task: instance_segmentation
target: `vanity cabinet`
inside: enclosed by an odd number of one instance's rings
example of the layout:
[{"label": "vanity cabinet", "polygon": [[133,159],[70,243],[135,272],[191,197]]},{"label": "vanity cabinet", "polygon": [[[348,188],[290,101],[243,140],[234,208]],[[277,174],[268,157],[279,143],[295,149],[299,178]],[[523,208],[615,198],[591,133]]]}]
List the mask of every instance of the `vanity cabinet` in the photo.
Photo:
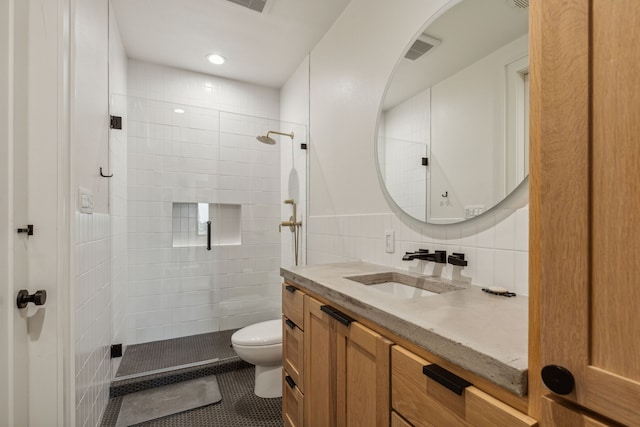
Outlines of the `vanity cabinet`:
[{"label": "vanity cabinet", "polygon": [[[567,0],[563,2],[531,1],[531,86],[530,267],[530,412],[550,426],[607,424],[607,418],[629,426],[640,426],[640,323],[638,269],[640,265],[640,220],[640,67],[640,3],[636,0]],[[587,420],[581,412],[590,413],[591,420],[573,424],[566,419]]]},{"label": "vanity cabinet", "polygon": [[282,292],[283,326],[283,383],[282,410],[284,425],[291,427],[301,427],[305,424],[303,420],[304,406],[304,365],[303,361],[304,351],[304,312],[305,294],[297,288],[285,283]]},{"label": "vanity cabinet", "polygon": [[[423,374],[423,368],[434,364],[399,345],[394,345],[400,338],[365,319],[355,319],[338,305],[323,302],[310,291],[299,289],[286,282],[283,289],[284,340],[283,415],[285,426],[325,427],[329,426],[391,426],[395,427],[442,426],[490,426],[521,427],[538,425],[535,420],[468,383],[460,396]],[[299,326],[292,327],[286,321],[301,310],[304,314]],[[296,370],[301,373],[294,380]],[[300,334],[304,343],[300,347]]]},{"label": "vanity cabinet", "polygon": [[465,380],[418,356],[396,344],[392,349],[391,365],[392,401],[392,408],[401,418],[394,422],[398,425],[412,425],[416,427],[439,426],[484,426],[525,427],[538,425],[535,420],[488,395],[475,387]]},{"label": "vanity cabinet", "polygon": [[307,296],[305,310],[305,390],[309,390],[305,399],[305,426],[388,426],[390,422],[389,375],[389,362],[391,342],[372,330],[360,324],[334,307]]}]

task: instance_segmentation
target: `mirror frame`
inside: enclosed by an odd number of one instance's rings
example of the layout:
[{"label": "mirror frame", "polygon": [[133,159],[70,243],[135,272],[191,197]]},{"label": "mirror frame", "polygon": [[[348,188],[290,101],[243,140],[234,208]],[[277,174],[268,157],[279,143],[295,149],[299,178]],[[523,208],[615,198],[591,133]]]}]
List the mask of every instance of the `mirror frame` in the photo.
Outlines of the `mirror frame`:
[{"label": "mirror frame", "polygon": [[407,43],[401,52],[398,59],[389,76],[380,101],[375,126],[373,148],[378,181],[384,196],[391,209],[402,221],[416,231],[428,234],[442,232],[456,233],[456,237],[465,237],[492,227],[529,203],[529,175],[526,176],[520,184],[499,202],[479,215],[456,223],[440,224],[422,221],[410,215],[397,204],[390,194],[385,183],[382,175],[378,153],[378,135],[383,103],[391,84],[393,78],[403,58],[404,54],[413,43],[433,22],[450,9],[464,1],[475,1],[473,0],[450,0],[427,20],[423,26],[419,29]]}]

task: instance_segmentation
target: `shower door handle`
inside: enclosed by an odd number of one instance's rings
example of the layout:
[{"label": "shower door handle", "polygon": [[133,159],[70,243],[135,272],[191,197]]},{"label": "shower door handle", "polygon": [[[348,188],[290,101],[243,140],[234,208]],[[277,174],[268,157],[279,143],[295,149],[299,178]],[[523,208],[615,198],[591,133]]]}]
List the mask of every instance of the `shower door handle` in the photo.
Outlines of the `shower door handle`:
[{"label": "shower door handle", "polygon": [[211,221],[207,221],[207,250],[211,250]]}]

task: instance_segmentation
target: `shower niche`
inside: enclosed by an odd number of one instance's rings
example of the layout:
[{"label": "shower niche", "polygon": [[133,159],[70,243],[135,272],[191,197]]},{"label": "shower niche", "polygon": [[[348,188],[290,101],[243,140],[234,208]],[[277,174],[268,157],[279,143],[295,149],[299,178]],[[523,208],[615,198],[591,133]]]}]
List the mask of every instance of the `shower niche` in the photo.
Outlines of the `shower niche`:
[{"label": "shower niche", "polygon": [[201,203],[178,203],[174,202],[172,210],[172,225],[173,247],[189,247],[198,246],[207,247],[209,231],[211,246],[229,246],[242,244],[242,206],[237,204]]}]

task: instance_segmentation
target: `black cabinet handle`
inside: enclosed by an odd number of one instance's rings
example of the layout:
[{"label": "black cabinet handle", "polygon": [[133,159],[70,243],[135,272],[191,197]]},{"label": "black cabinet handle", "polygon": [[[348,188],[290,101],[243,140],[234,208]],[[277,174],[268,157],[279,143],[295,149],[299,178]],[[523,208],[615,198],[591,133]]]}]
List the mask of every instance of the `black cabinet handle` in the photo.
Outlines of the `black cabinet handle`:
[{"label": "black cabinet handle", "polygon": [[545,386],[555,393],[562,395],[566,395],[571,393],[575,386],[575,380],[571,372],[567,369],[561,366],[555,365],[548,365],[542,368],[541,375]]},{"label": "black cabinet handle", "polygon": [[432,379],[458,395],[461,395],[465,388],[471,386],[472,384],[438,365],[434,364],[431,364],[423,367],[423,373],[428,377]]},{"label": "black cabinet handle", "polygon": [[292,378],[288,375],[285,376],[285,381],[287,382],[290,387],[290,388],[294,388],[296,385],[296,384]]},{"label": "black cabinet handle", "polygon": [[298,289],[296,288],[295,287],[290,285],[286,285],[285,288],[288,291],[293,293]]},{"label": "black cabinet handle", "polygon": [[211,242],[211,221],[207,221],[207,250],[211,250],[212,249]]},{"label": "black cabinet handle", "polygon": [[343,313],[328,305],[321,306],[321,310],[342,324],[346,326],[350,326],[354,319],[347,315]]},{"label": "black cabinet handle", "polygon": [[288,319],[285,320],[286,325],[290,327],[292,329],[294,329],[297,325],[292,321]]}]

